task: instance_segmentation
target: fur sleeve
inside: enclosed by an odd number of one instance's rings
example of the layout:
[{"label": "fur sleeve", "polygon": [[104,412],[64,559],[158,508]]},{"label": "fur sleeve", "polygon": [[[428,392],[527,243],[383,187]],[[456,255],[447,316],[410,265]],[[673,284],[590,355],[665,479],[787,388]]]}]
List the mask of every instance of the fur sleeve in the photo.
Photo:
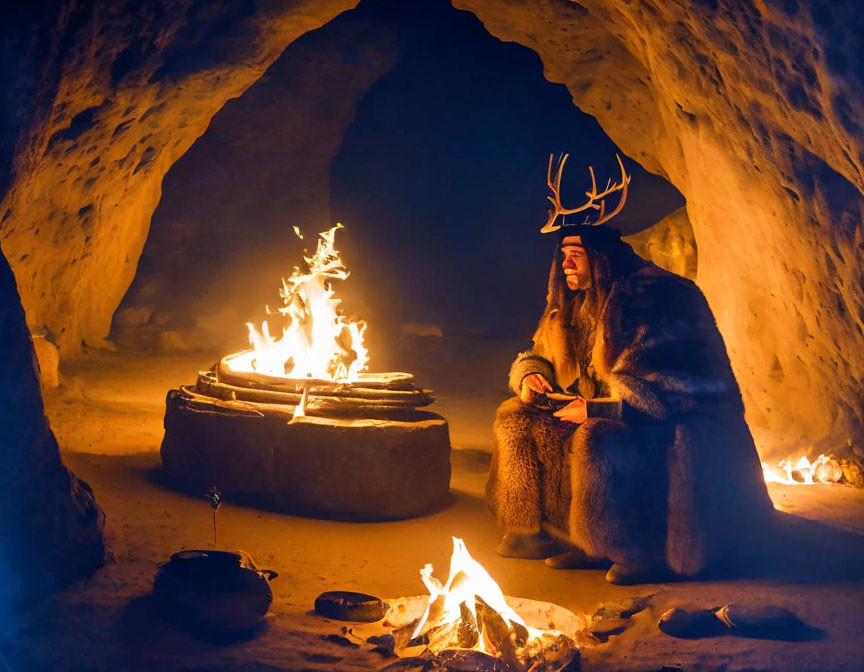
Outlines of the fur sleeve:
[{"label": "fur sleeve", "polygon": [[657,420],[694,410],[706,404],[740,402],[740,396],[723,342],[707,302],[694,284],[676,276],[655,276],[618,289],[616,297],[611,296],[604,319],[604,347],[609,370],[610,392],[637,410]]},{"label": "fur sleeve", "polygon": [[527,351],[519,354],[511,367],[509,375],[509,384],[511,389],[519,396],[522,381],[526,376],[534,374],[541,374],[548,382],[554,386],[555,382],[555,378],[553,365],[546,359],[536,354],[532,351]]}]

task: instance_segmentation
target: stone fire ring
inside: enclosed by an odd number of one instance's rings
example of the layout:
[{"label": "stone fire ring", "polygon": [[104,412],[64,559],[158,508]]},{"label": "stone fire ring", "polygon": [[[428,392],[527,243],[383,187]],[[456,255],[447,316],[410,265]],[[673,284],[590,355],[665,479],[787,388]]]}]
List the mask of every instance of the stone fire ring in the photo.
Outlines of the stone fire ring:
[{"label": "stone fire ring", "polygon": [[384,402],[374,398],[369,388],[342,389],[339,397],[329,398],[325,389],[320,397],[310,391],[306,416],[293,419],[294,403],[279,403],[281,393],[290,401],[296,398],[294,391],[275,390],[264,381],[253,381],[255,390],[237,386],[238,380],[222,383],[219,364],[213,370],[200,373],[198,384],[169,391],[166,401],[165,433],[161,448],[163,472],[169,482],[194,495],[204,495],[214,485],[225,499],[281,512],[339,520],[366,521],[395,520],[426,515],[449,504],[450,448],[447,420],[437,414],[410,407],[403,399],[410,393],[424,404],[432,401],[430,391],[409,389],[403,376],[392,394],[383,389]]}]

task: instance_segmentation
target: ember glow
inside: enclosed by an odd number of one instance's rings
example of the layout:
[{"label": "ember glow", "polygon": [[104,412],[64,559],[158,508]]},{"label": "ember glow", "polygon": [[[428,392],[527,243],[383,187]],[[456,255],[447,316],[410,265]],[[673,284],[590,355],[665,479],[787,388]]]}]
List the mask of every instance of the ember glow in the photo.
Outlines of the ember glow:
[{"label": "ember glow", "polygon": [[367,368],[368,354],[363,342],[365,322],[347,320],[339,309],[340,300],[334,297],[333,280],[346,280],[349,273],[334,245],[335,232],[343,226],[339,224],[327,231],[319,234],[316,252],[311,256],[304,255],[304,267],[295,267],[288,281],[283,278],[280,293],[283,305],[274,315],[281,328],[281,336],[271,335],[270,317],[262,322],[260,330],[253,324],[247,323],[252,349],[232,357],[230,365],[233,370],[284,378],[352,382]]},{"label": "ember glow", "polygon": [[838,462],[831,457],[822,454],[812,462],[804,455],[796,461],[790,458],[781,461],[775,466],[762,461],[763,472],[766,483],[774,482],[793,485],[835,484],[843,480],[843,472]]},{"label": "ember glow", "polygon": [[429,563],[420,571],[421,577],[430,594],[424,611],[412,631],[409,646],[424,645],[434,654],[456,649],[476,650],[503,660],[508,664],[507,669],[522,670],[540,670],[563,669],[555,665],[563,657],[566,661],[577,646],[570,638],[555,630],[540,630],[530,626],[509,606],[501,589],[482,566],[472,558],[462,540],[454,537],[449,576],[444,584],[433,576],[433,567]]}]

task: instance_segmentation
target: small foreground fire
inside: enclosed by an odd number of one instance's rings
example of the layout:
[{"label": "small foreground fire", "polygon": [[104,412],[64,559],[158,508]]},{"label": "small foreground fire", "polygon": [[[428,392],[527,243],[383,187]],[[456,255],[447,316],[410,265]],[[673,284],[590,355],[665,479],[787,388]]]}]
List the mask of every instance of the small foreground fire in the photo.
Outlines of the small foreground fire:
[{"label": "small foreground fire", "polygon": [[762,466],[765,482],[769,483],[773,482],[792,485],[838,484],[844,480],[844,473],[839,462],[831,456],[821,454],[812,462],[804,455],[795,462],[792,457],[782,460],[775,466],[762,461]]},{"label": "small foreground fire", "polygon": [[316,252],[311,256],[304,255],[304,268],[295,267],[288,281],[283,278],[280,293],[283,305],[277,312],[282,332],[278,338],[270,333],[270,328],[267,318],[262,323],[260,331],[252,323],[247,323],[252,349],[232,357],[230,364],[232,370],[291,379],[321,380],[348,383],[356,381],[360,373],[367,368],[368,354],[363,342],[363,337],[366,326],[362,321],[353,322],[345,318],[339,309],[340,300],[335,297],[331,284],[333,280],[344,280],[350,275],[333,243],[336,232],[343,225],[339,224],[319,234]]},{"label": "small foreground fire", "polygon": [[463,541],[454,536],[449,575],[444,585],[432,575],[433,567],[428,563],[419,573],[430,594],[421,618],[393,632],[399,650],[403,653],[414,647],[422,647],[439,657],[455,651],[480,652],[500,662],[500,669],[516,672],[555,672],[578,668],[579,653],[574,641],[557,630],[541,630],[530,626],[509,606],[501,589],[482,566],[470,556]]}]

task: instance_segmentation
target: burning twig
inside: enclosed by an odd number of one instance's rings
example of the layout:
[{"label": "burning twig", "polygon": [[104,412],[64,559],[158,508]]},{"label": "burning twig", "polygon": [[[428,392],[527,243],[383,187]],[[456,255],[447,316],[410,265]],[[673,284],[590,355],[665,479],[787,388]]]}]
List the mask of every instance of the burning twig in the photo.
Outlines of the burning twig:
[{"label": "burning twig", "polygon": [[843,481],[844,473],[839,462],[831,456],[821,454],[812,462],[804,455],[795,462],[792,457],[782,460],[775,466],[762,461],[763,474],[766,482],[775,482],[793,485],[835,484]]},{"label": "burning twig", "polygon": [[221,505],[222,500],[220,491],[219,491],[214,484],[206,496],[213,511],[213,547],[215,550],[217,543],[217,513]]},{"label": "burning twig", "polygon": [[425,647],[424,653],[443,665],[452,657],[481,666],[458,669],[497,670],[512,672],[578,670],[579,651],[572,639],[555,630],[541,630],[529,626],[508,604],[500,588],[482,566],[469,555],[462,540],[455,538],[449,578],[443,583],[433,576],[431,565],[426,565],[420,574],[430,593],[423,616],[392,632],[396,649],[402,651],[416,647]]},{"label": "burning twig", "polygon": [[292,417],[292,420],[302,417],[305,417],[306,413],[306,407],[308,398],[308,394],[310,385],[310,381],[306,380],[303,385],[302,394],[300,401],[295,407]]}]

